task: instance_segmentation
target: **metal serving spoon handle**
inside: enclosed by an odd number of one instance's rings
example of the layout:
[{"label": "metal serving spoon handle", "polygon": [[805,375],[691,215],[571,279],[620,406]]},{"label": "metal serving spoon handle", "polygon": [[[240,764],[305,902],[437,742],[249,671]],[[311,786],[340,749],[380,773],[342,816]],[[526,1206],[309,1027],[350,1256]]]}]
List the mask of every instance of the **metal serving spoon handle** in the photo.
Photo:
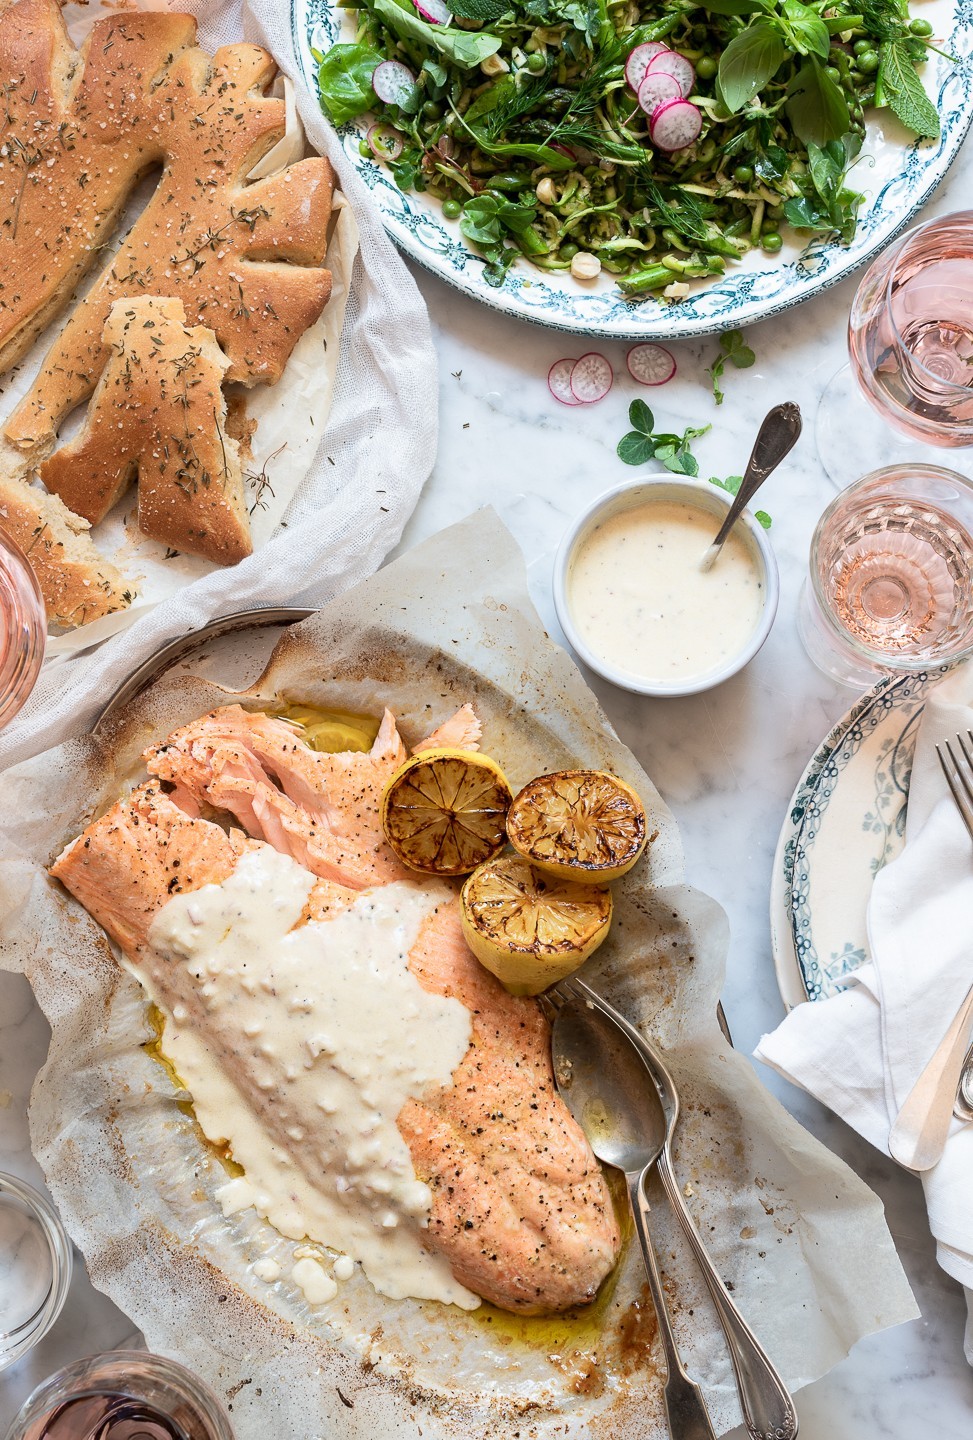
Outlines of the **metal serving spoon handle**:
[{"label": "metal serving spoon handle", "polygon": [[709,570],[742,511],[760,487],[791,450],[801,434],[803,420],[797,403],[786,402],[772,408],[761,424],[738,492],[714,540],[700,563],[701,570]]},{"label": "metal serving spoon handle", "polygon": [[723,1281],[702,1242],[675,1177],[667,1141],[656,1163],[662,1186],[689,1242],[708,1288],[726,1338],[735,1375],[746,1428],[753,1440],[794,1440],[798,1432],[798,1421],[790,1394],[776,1369],[727,1293]]},{"label": "metal serving spoon handle", "polygon": [[667,1371],[664,1395],[671,1440],[717,1440],[700,1389],[687,1374],[680,1360],[667,1310],[666,1301],[650,1231],[650,1208],[644,1190],[646,1171],[626,1173],[630,1206],[643,1257],[649,1287],[657,1317],[659,1334],[665,1356]]}]

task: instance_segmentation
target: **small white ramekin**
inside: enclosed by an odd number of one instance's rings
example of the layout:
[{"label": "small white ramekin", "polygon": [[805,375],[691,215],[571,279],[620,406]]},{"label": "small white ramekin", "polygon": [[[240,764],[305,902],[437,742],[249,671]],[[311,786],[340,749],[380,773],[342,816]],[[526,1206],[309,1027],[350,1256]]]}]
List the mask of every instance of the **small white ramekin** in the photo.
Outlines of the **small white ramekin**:
[{"label": "small white ramekin", "polygon": [[661,697],[687,696],[715,687],[742,669],[761,648],[772,628],[779,601],[779,574],[775,555],[766,532],[748,509],[741,514],[733,531],[745,536],[763,582],[763,607],[760,619],[744,646],[724,664],[700,674],[674,680],[644,679],[616,668],[588,646],[578,632],[568,598],[571,565],[576,551],[598,523],[650,500],[670,500],[691,504],[712,517],[714,537],[725,516],[733,497],[708,482],[665,473],[633,479],[599,495],[571,524],[563,537],[555,559],[553,583],[555,607],[559,622],[572,648],[589,668],[619,687],[633,693]]}]

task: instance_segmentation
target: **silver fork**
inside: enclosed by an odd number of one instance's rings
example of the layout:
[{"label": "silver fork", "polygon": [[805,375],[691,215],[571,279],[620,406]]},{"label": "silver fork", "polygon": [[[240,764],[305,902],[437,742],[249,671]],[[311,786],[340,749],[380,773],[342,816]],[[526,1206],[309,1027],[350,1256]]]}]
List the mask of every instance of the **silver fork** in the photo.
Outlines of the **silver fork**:
[{"label": "silver fork", "polygon": [[[966,741],[960,733],[954,739],[959,751],[959,758],[948,741],[936,746],[937,756],[955,802],[968,831],[973,840],[973,731],[967,731]],[[973,1122],[973,1043],[966,1052],[953,1113],[960,1119]]]}]

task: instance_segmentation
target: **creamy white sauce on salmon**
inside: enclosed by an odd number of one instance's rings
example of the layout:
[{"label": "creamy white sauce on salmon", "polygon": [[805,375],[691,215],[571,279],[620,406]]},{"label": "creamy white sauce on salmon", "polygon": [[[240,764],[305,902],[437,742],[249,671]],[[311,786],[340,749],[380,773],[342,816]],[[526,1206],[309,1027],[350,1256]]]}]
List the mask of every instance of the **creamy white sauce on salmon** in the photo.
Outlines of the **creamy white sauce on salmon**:
[{"label": "creamy white sauce on salmon", "polygon": [[567,578],[567,599],[578,633],[590,650],[621,671],[643,680],[674,681],[708,674],[738,654],[755,630],[763,608],[763,584],[758,562],[745,538],[732,531],[712,569],[703,573],[698,566],[720,523],[709,511],[678,501],[659,498],[612,514],[585,535],[576,549]]},{"label": "creamy white sauce on salmon", "polygon": [[[298,924],[315,878],[293,860],[266,847],[243,854],[228,880],[171,898],[152,921],[148,946],[133,969],[166,1017],[162,1047],[191,1094],[198,1121],[209,1140],[227,1145],[245,1173],[219,1192],[225,1214],[252,1206],[286,1237],[312,1239],[359,1262],[377,1291],[392,1298],[429,1298],[474,1309],[478,1298],[454,1280],[446,1262],[423,1245],[432,1192],[417,1177],[395,1120],[405,1103],[447,1084],[470,1044],[471,1016],[459,1001],[423,991],[407,964],[423,919],[451,896],[447,886],[398,882],[365,892],[331,919]],[[312,1303],[325,1303],[334,1283],[319,1264],[299,1260],[291,1274]]]}]

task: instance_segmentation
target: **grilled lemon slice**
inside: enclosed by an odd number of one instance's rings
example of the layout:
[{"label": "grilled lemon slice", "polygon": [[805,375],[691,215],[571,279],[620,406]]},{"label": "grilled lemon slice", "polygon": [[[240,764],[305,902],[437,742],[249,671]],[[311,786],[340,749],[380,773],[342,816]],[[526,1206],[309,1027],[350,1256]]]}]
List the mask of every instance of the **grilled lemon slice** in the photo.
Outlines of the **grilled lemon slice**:
[{"label": "grilled lemon slice", "polygon": [[534,995],[576,970],[601,944],[608,932],[613,907],[610,891],[587,884],[583,885],[546,876],[521,856],[508,854],[481,864],[465,882],[461,897],[462,925],[466,940],[477,959],[515,995]]},{"label": "grilled lemon slice", "polygon": [[441,748],[423,751],[412,757],[391,777],[382,800],[382,823],[386,839],[398,858],[412,869],[443,876],[464,875],[500,851],[506,843],[505,817],[513,794],[500,767],[487,756],[456,749]]},{"label": "grilled lemon slice", "polygon": [[539,776],[526,785],[513,800],[507,816],[507,836],[515,849],[548,875],[583,883],[606,884],[628,873],[642,853],[648,840],[646,813],[638,794],[610,772],[591,770],[569,770]]}]

